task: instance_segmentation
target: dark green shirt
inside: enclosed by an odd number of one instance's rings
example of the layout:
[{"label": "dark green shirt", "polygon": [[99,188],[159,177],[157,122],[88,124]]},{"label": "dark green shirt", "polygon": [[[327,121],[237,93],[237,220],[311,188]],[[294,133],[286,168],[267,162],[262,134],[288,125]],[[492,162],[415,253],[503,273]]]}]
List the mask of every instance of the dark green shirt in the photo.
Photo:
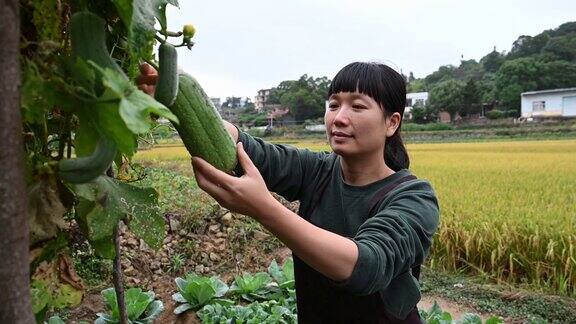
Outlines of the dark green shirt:
[{"label": "dark green shirt", "polygon": [[359,256],[351,277],[344,282],[335,282],[317,272],[294,255],[299,323],[314,323],[377,322],[382,309],[398,318],[405,318],[420,300],[419,282],[409,273],[412,267],[423,263],[432,243],[432,237],[439,223],[439,208],[437,198],[429,182],[419,179],[408,181],[393,189],[381,202],[374,215],[369,215],[370,200],[378,190],[410,174],[409,170],[403,169],[385,178],[364,186],[354,186],[344,183],[339,156],[334,153],[312,151],[279,144],[272,144],[239,131],[239,140],[262,175],[270,191],[275,192],[290,201],[300,200],[299,215],[315,225],[353,240],[358,247]]}]

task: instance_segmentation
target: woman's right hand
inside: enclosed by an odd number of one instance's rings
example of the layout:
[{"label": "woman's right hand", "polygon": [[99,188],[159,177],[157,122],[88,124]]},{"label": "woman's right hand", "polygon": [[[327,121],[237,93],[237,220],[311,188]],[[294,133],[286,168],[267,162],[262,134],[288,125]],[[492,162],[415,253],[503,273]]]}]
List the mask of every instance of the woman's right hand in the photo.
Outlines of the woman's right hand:
[{"label": "woman's right hand", "polygon": [[147,63],[143,63],[139,66],[140,74],[136,79],[136,83],[139,89],[153,97],[155,92],[155,89],[158,78],[158,73],[154,67]]}]

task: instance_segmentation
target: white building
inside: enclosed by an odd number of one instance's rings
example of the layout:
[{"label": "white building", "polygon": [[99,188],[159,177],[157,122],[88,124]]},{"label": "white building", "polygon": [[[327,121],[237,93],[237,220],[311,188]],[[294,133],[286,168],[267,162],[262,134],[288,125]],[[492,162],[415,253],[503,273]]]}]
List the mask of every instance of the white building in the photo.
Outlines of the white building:
[{"label": "white building", "polygon": [[406,106],[404,112],[404,118],[411,119],[412,117],[411,111],[414,105],[417,104],[426,105],[426,104],[428,100],[428,92],[415,92],[413,93],[407,93],[406,96]]},{"label": "white building", "polygon": [[576,87],[574,88],[555,89],[547,90],[525,92],[521,94],[521,113],[522,117],[576,117]]},{"label": "white building", "polygon": [[254,102],[256,111],[262,111],[267,103],[269,94],[270,94],[271,89],[262,89],[260,90],[259,90]]}]

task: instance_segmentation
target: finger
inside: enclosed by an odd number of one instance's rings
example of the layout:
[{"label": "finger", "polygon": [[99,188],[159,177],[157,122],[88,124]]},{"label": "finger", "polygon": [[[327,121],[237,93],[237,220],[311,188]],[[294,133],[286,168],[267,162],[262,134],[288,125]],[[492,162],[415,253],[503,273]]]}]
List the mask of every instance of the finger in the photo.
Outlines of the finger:
[{"label": "finger", "polygon": [[192,164],[196,180],[199,187],[218,200],[220,200],[227,194],[225,189],[221,187],[218,183],[215,183],[205,176],[201,168],[196,165],[193,160]]},{"label": "finger", "polygon": [[254,174],[254,172],[259,172],[248,155],[245,151],[243,147],[243,143],[239,142],[238,144],[237,142],[237,151],[238,157],[240,164],[246,173],[247,174]]},{"label": "finger", "polygon": [[138,89],[142,90],[142,91],[151,96],[154,96],[155,90],[155,86],[151,85],[140,84],[142,85],[138,85]]},{"label": "finger", "polygon": [[236,178],[216,168],[207,162],[203,159],[198,157],[192,157],[194,169],[198,168],[201,173],[211,182],[219,185],[226,190],[230,188],[230,184],[237,180]]},{"label": "finger", "polygon": [[156,68],[155,70],[150,64],[146,63],[142,63],[141,65],[140,63],[139,69],[141,74],[157,74]]},{"label": "finger", "polygon": [[157,83],[158,79],[158,75],[156,74],[142,74],[137,77],[136,82],[137,84],[141,84],[154,85]]}]

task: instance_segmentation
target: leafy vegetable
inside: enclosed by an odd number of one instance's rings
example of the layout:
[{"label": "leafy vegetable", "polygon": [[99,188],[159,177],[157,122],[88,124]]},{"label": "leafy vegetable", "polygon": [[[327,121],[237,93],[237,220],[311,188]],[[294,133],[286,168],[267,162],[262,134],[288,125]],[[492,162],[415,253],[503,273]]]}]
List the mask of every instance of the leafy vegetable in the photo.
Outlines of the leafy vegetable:
[{"label": "leafy vegetable", "polygon": [[268,267],[268,272],[274,279],[280,288],[286,288],[293,289],[295,284],[294,277],[293,258],[288,258],[284,263],[281,268],[274,259]]},{"label": "leafy vegetable", "polygon": [[[144,292],[139,288],[131,288],[126,291],[125,296],[126,307],[129,323],[140,324],[151,324],[155,318],[157,318],[164,309],[163,303],[159,300],[155,300],[155,295],[153,291]],[[107,308],[111,314],[97,313],[98,317],[94,324],[116,323],[120,323],[119,309],[114,288],[109,288],[102,291],[102,294],[105,299]]]},{"label": "leafy vegetable", "polygon": [[209,303],[214,302],[228,304],[233,304],[233,302],[225,299],[219,299],[222,297],[228,292],[229,288],[226,284],[217,277],[202,277],[192,273],[190,273],[183,279],[179,277],[175,279],[179,292],[171,296],[176,302],[183,303],[174,310],[175,315],[191,309],[197,309]]},{"label": "leafy vegetable", "polygon": [[[454,323],[463,324],[482,324],[482,319],[476,314],[468,313],[464,314],[460,320],[453,320],[452,316],[450,313],[443,311],[439,305],[435,301],[429,310],[420,310],[420,314],[424,322],[430,324],[450,324]],[[495,316],[491,316],[484,324],[499,324],[504,323],[502,319]]]},{"label": "leafy vegetable", "polygon": [[234,281],[230,289],[230,293],[237,295],[239,295],[243,298],[248,301],[254,301],[257,299],[266,299],[266,295],[272,292],[273,288],[268,286],[272,280],[269,274],[264,272],[260,272],[253,275],[249,273],[245,273],[241,276],[236,276]]}]

